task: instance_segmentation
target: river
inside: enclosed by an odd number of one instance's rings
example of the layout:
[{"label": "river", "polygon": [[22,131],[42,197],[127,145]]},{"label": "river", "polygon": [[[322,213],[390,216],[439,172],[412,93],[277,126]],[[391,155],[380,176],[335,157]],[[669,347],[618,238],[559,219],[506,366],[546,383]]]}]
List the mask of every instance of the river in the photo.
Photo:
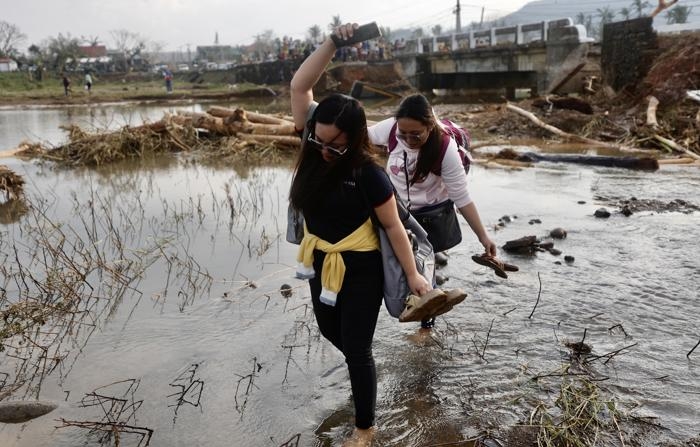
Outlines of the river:
[{"label": "river", "polygon": [[[350,390],[343,358],[316,331],[306,284],[293,278],[295,247],[284,241],[289,164],[257,166],[209,166],[182,155],[92,169],[69,169],[11,158],[0,160],[26,179],[26,198],[32,206],[18,218],[4,217],[0,223],[1,309],[22,293],[42,295],[31,279],[60,282],[66,300],[79,299],[68,319],[46,322],[39,335],[47,350],[47,362],[37,363],[38,350],[25,340],[14,340],[0,357],[0,392],[21,374],[31,397],[58,402],[60,407],[48,415],[21,425],[0,425],[0,446],[116,445],[95,429],[118,423],[134,428],[121,434],[120,445],[136,445],[152,429],[151,446],[337,446],[353,427]],[[382,309],[373,347],[378,371],[378,446],[472,445],[470,439],[487,436],[507,445],[526,445],[527,426],[541,419],[544,407],[553,416],[565,381],[588,376],[601,402],[614,402],[619,420],[600,408],[601,419],[621,424],[621,435],[650,446],[700,436],[700,349],[686,356],[700,339],[698,212],[640,212],[624,217],[610,201],[618,198],[694,202],[700,195],[700,172],[695,168],[668,165],[655,172],[541,163],[529,169],[516,170],[474,166],[469,174],[471,194],[497,245],[531,234],[547,241],[550,229],[564,227],[569,237],[553,242],[562,254],[513,255],[500,250],[499,257],[521,268],[504,280],[469,259],[481,249],[465,222],[461,222],[464,238],[440,273],[448,278],[443,288],[460,287],[469,293],[467,300],[439,319],[431,338],[417,337],[415,323],[400,324]],[[26,139],[57,145],[65,138],[57,126],[71,124],[109,128],[160,118],[165,111],[200,110],[205,106],[190,104],[175,107],[105,105],[96,107],[0,109],[0,150],[10,149]],[[593,349],[588,363],[577,365],[565,343],[584,340]],[[617,436],[602,437],[596,445],[621,445]],[[609,219],[595,218],[594,211],[603,206],[613,212]],[[279,293],[282,284],[293,286],[290,298]],[[75,277],[80,268],[87,272],[84,281]],[[502,216],[511,220],[499,228]]]}]

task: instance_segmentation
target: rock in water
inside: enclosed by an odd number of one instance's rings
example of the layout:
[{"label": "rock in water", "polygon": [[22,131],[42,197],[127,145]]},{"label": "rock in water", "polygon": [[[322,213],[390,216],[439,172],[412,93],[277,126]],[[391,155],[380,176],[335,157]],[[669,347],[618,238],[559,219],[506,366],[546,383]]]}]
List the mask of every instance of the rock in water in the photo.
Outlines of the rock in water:
[{"label": "rock in water", "polygon": [[0,402],[0,423],[22,423],[46,414],[57,408],[57,404],[45,401],[9,401],[5,402]]}]

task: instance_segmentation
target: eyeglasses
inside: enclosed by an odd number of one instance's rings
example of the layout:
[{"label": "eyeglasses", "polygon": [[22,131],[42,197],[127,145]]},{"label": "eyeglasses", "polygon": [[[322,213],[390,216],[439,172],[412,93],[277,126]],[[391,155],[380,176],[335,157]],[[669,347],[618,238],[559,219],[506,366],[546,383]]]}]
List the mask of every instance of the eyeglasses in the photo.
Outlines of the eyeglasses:
[{"label": "eyeglasses", "polygon": [[348,145],[339,147],[330,145],[326,143],[320,141],[315,138],[309,134],[308,141],[318,146],[318,150],[326,149],[333,154],[337,156],[343,156],[349,149]]},{"label": "eyeglasses", "polygon": [[397,139],[401,140],[409,144],[422,142],[424,137],[424,131],[419,134],[408,134],[398,133],[398,131],[395,135]]}]

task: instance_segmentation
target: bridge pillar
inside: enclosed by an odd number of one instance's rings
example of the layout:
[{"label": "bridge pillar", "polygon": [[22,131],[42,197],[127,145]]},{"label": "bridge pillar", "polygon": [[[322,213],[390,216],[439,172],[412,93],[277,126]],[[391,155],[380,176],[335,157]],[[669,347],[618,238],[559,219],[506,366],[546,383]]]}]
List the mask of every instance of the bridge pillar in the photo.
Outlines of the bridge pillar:
[{"label": "bridge pillar", "polygon": [[524,44],[524,37],[521,24],[518,24],[516,27],[515,40],[515,44],[518,45]]},{"label": "bridge pillar", "polygon": [[469,32],[469,49],[473,49],[477,47],[476,46],[474,31],[472,30],[471,30]]}]

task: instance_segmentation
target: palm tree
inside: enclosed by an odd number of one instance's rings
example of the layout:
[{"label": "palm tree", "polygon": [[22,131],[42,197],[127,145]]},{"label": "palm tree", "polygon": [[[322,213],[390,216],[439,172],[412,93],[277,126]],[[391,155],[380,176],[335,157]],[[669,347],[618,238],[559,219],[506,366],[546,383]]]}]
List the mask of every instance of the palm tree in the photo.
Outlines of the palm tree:
[{"label": "palm tree", "polygon": [[678,24],[687,23],[692,7],[678,5],[666,12],[666,18],[668,24]]},{"label": "palm tree", "polygon": [[432,35],[435,36],[440,36],[442,33],[442,26],[438,24],[431,28]]},{"label": "palm tree", "polygon": [[308,35],[312,42],[317,43],[319,38],[321,34],[321,30],[320,26],[316,25],[312,25],[307,31]]},{"label": "palm tree", "polygon": [[650,6],[649,2],[645,0],[633,0],[631,7],[637,11],[637,17],[642,17],[644,14],[644,9]]},{"label": "palm tree", "polygon": [[631,11],[629,8],[625,7],[621,8],[618,14],[623,17],[624,20],[629,20],[631,16]]},{"label": "palm tree", "polygon": [[596,9],[597,14],[600,18],[600,24],[603,25],[607,23],[611,23],[614,19],[615,14],[614,13],[611,9],[610,7],[606,6],[605,7]]},{"label": "palm tree", "polygon": [[342,25],[342,21],[341,20],[340,15],[334,15],[332,19],[332,21],[328,26],[328,27],[331,32],[335,30],[338,26]]}]

